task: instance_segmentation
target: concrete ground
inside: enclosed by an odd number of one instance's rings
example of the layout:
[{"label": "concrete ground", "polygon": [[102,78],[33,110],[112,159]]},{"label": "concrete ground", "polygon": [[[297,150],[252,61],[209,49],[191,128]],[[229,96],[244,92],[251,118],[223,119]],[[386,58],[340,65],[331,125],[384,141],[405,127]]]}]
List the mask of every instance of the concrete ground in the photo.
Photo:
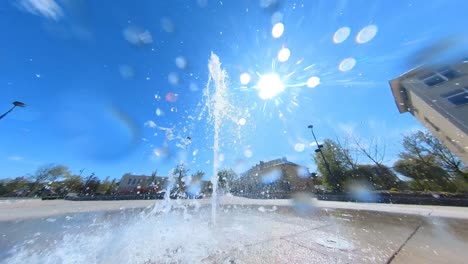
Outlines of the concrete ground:
[{"label": "concrete ground", "polygon": [[[315,201],[308,211],[301,211],[301,206],[288,200],[258,200],[227,196],[221,199],[217,224],[208,228],[212,240],[220,242],[206,247],[212,249],[192,263],[418,263],[465,263],[468,258],[468,208],[452,207],[355,203]],[[19,200],[15,201],[0,201],[0,231],[7,242],[8,237],[26,226],[18,227],[24,219],[37,219],[74,213],[112,211],[134,208],[144,208],[154,205],[155,201],[89,201],[77,202],[58,200],[47,201],[33,200]],[[200,206],[208,205],[211,200],[197,200]],[[162,261],[151,259],[148,263],[162,263]],[[28,224],[29,232],[37,232]],[[183,259],[179,263],[191,262]],[[146,252],[139,252],[134,255],[141,255]],[[102,263],[112,263],[103,259]]]}]

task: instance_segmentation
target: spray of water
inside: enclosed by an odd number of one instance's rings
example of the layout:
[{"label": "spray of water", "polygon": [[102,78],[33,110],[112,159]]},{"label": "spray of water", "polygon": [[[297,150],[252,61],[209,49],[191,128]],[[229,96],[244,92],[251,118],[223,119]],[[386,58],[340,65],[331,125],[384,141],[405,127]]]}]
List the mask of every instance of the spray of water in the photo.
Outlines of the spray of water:
[{"label": "spray of water", "polygon": [[205,102],[205,106],[208,112],[209,119],[213,124],[214,131],[213,154],[213,170],[211,179],[212,187],[212,219],[213,224],[216,224],[216,213],[218,190],[218,175],[220,160],[219,162],[220,136],[221,123],[228,117],[231,108],[227,97],[228,88],[226,83],[228,76],[225,70],[221,68],[221,63],[219,58],[216,54],[212,53],[208,64],[209,74],[208,81],[203,93]]}]

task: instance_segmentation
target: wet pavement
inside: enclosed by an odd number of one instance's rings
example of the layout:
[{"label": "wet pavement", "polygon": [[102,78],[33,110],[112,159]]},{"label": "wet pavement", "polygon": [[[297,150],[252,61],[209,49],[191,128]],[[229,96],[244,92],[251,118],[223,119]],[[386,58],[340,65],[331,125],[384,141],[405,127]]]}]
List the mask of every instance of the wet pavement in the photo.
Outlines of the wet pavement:
[{"label": "wet pavement", "polygon": [[[164,215],[151,215],[148,210],[122,208],[110,211],[75,213],[0,221],[0,263],[23,263],[27,262],[46,263],[274,263],[465,263],[468,258],[468,218],[463,218],[465,208],[447,208],[440,210],[436,207],[408,207],[399,214],[384,206],[381,211],[356,209],[312,207],[305,211],[281,201],[236,200],[226,202],[218,209],[216,225],[211,222],[209,209],[206,202],[199,201],[189,206],[183,202],[178,203],[176,210]],[[431,214],[451,211],[458,218],[440,217]],[[342,203],[341,207],[351,206],[349,203]]]},{"label": "wet pavement", "polygon": [[[468,256],[468,220],[399,215],[384,213],[339,210],[322,211],[313,217],[303,218],[285,217],[281,219],[266,215],[262,222],[273,229],[278,222],[288,222],[281,228],[284,232],[275,236],[274,233],[266,236],[258,242],[248,243],[231,251],[207,258],[204,263],[280,263],[465,263]],[[293,226],[300,226],[305,230],[299,230]]]}]

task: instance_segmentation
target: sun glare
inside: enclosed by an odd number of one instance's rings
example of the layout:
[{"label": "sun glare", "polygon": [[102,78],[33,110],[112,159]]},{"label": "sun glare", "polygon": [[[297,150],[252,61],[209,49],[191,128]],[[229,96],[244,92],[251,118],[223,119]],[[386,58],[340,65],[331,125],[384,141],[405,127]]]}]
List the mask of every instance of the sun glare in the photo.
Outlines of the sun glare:
[{"label": "sun glare", "polygon": [[276,96],[280,93],[284,91],[285,87],[285,86],[278,75],[276,74],[268,74],[260,77],[260,79],[256,87],[258,91],[259,97],[264,100],[271,99]]}]

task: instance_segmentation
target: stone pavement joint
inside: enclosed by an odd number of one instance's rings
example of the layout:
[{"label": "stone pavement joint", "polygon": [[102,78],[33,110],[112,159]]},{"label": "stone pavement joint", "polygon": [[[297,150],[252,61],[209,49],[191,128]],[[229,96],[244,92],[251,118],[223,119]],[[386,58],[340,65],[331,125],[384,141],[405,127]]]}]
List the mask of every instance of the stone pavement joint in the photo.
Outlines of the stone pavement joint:
[{"label": "stone pavement joint", "polygon": [[388,260],[386,263],[386,264],[390,264],[405,246],[417,232],[421,227],[423,223],[421,222],[415,229],[402,244]]}]

